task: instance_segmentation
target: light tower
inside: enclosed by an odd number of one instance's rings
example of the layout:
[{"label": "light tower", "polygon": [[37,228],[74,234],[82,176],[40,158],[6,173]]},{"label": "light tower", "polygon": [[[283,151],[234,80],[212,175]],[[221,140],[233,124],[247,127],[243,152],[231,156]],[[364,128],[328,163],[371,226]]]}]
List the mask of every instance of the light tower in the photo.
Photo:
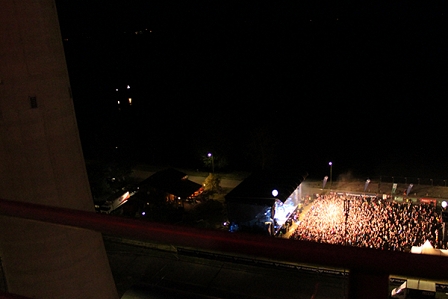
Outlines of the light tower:
[{"label": "light tower", "polygon": [[332,188],[332,164],[334,163],[330,162],[329,161],[330,171],[330,191]]},{"label": "light tower", "polygon": [[[1,2],[0,17],[0,133],[0,199],[27,202],[94,212],[92,199],[78,132],[56,8],[54,0],[6,0]],[[62,299],[91,298],[118,299],[118,295],[108,261],[101,234],[97,232],[22,219],[0,216],[0,255],[8,292],[34,298]]]}]

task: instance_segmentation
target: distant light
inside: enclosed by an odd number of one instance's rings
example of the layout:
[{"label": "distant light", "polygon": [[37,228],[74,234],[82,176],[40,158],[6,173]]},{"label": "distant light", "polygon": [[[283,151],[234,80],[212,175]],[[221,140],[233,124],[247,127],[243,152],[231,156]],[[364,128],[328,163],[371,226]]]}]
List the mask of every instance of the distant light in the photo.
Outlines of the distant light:
[{"label": "distant light", "polygon": [[332,162],[329,162],[329,165],[332,166]]},{"label": "distant light", "polygon": [[114,89],[117,91],[118,91],[118,88]]},{"label": "distant light", "polygon": [[210,157],[212,156],[212,153],[208,153],[207,156]]},{"label": "distant light", "polygon": [[130,85],[127,85],[127,89],[130,89]]},{"label": "distant light", "polygon": [[120,101],[118,99],[117,103],[118,101],[118,105],[120,105]]},{"label": "distant light", "polygon": [[273,191],[272,189],[272,194],[275,198],[278,194],[278,190],[274,189]]},{"label": "distant light", "polygon": [[442,207],[445,208],[446,208],[448,204],[446,203],[448,202],[444,201],[442,203]]},{"label": "distant light", "polygon": [[142,215],[144,216],[146,214],[143,210]]},{"label": "distant light", "polygon": [[132,105],[132,98],[128,98],[129,105]]}]

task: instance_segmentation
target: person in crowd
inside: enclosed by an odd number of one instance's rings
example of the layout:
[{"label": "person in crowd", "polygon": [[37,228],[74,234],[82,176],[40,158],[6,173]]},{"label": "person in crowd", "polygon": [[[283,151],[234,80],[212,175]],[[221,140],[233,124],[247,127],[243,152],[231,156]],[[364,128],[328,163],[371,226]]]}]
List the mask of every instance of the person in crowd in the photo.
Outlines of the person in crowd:
[{"label": "person in crowd", "polygon": [[418,204],[406,202],[400,202],[360,196],[352,196],[333,194],[322,195],[315,200],[305,216],[291,235],[289,239],[311,241],[325,243],[398,251],[410,251],[412,246],[422,246],[428,239],[435,248],[446,248],[446,244],[439,240],[438,233],[441,227],[440,217],[437,212],[435,206],[431,204]]}]

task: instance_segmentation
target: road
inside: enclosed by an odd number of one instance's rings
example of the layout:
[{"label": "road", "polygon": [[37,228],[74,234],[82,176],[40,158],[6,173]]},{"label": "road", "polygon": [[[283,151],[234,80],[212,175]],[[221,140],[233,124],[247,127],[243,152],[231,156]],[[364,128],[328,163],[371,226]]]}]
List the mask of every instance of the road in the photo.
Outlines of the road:
[{"label": "road", "polygon": [[329,275],[317,270],[313,273],[298,270],[294,268],[288,269],[277,266],[258,266],[254,264],[235,263],[198,257],[171,252],[124,244],[105,240],[106,248],[114,277],[120,297],[133,285],[143,283],[222,298],[274,299],[279,298],[310,299],[313,294],[322,299],[338,299],[347,298],[347,276],[339,275]]},{"label": "road", "polygon": [[[216,298],[277,299],[293,298],[298,299],[348,299],[348,274],[342,269],[331,269],[309,265],[285,263],[276,261],[262,262],[255,260],[241,259],[237,257],[232,261],[217,257],[213,254],[194,255],[192,249],[178,250],[170,245],[165,245],[114,239],[106,236],[105,244],[112,271],[120,297],[133,286],[143,284],[171,289],[184,292],[195,293]],[[448,299],[448,294],[444,291],[438,291],[435,299]],[[389,292],[402,283],[398,282],[389,284]],[[279,260],[282,255],[279,251]]]}]

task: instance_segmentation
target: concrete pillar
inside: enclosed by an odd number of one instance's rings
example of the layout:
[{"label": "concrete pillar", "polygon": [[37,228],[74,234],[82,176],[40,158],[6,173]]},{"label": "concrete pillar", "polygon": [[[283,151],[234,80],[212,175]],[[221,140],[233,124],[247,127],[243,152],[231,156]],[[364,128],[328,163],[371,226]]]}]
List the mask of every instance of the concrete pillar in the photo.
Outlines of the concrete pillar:
[{"label": "concrete pillar", "polygon": [[[79,137],[57,14],[54,0],[5,0],[1,2],[0,17],[0,198],[95,212]],[[101,234],[86,230],[0,216],[0,255],[6,278],[7,291],[28,297],[39,298],[118,298],[117,292],[108,261]]]}]

